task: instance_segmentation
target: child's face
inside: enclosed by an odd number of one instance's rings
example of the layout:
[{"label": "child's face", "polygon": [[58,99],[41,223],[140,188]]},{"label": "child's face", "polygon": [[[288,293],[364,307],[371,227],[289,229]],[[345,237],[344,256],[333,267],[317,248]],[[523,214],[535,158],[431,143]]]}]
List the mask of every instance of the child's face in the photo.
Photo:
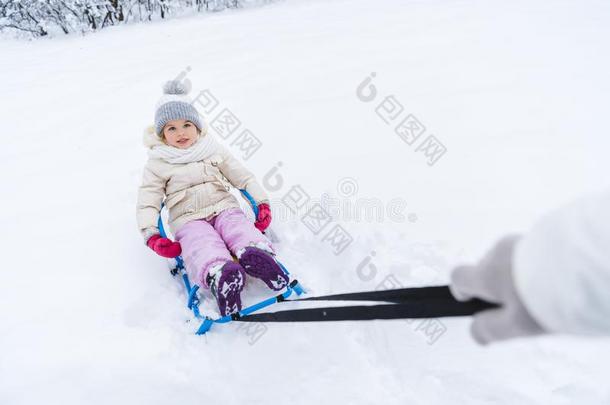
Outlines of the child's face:
[{"label": "child's face", "polygon": [[163,129],[163,135],[167,143],[171,146],[182,149],[188,148],[194,143],[195,143],[199,135],[197,127],[192,122],[185,120],[172,120],[167,122]]}]

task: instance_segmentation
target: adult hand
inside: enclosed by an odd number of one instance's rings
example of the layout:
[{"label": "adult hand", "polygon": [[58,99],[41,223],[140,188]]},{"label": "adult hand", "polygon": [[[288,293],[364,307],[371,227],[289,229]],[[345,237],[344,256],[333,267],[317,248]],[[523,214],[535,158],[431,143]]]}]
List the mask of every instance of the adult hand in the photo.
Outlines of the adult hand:
[{"label": "adult hand", "polygon": [[450,289],[455,298],[461,301],[477,298],[502,305],[500,307],[483,311],[474,316],[471,331],[473,337],[478,343],[483,344],[515,337],[537,335],[545,332],[539,324],[531,317],[517,293],[513,277],[513,255],[515,246],[519,239],[517,236],[507,236],[500,240],[483,258],[476,266],[462,266],[455,269],[451,275]]}]

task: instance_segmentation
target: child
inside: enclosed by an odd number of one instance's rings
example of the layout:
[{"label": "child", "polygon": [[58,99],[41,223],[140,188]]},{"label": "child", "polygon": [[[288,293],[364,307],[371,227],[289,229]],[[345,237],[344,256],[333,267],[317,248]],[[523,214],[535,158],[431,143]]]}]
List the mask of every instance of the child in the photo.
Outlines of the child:
[{"label": "child", "polygon": [[[185,87],[178,81],[169,81],[164,87],[164,94],[157,104],[154,130],[145,135],[145,145],[148,149],[149,159],[145,166],[137,204],[137,223],[147,246],[163,257],[172,258],[182,254],[190,278],[200,286],[210,288],[217,301],[222,316],[242,310],[240,294],[244,286],[246,274],[259,278],[274,290],[280,290],[288,284],[288,278],[275,260],[273,246],[262,233],[270,224],[271,214],[267,196],[252,174],[208,133],[196,109],[190,104]],[[229,192],[230,184],[234,187],[248,191],[257,203],[258,215],[254,225],[243,213],[236,198]],[[169,224],[176,238],[176,242],[160,237],[157,221],[163,199],[169,212]],[[232,253],[239,261],[233,261]]]}]

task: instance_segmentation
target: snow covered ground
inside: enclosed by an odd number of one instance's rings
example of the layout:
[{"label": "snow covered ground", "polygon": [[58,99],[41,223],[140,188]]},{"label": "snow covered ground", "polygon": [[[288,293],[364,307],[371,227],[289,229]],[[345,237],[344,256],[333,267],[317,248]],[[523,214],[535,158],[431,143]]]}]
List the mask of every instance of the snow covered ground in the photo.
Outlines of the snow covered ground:
[{"label": "snow covered ground", "polygon": [[[245,163],[264,181],[274,199],[280,258],[314,294],[446,283],[452,265],[477,259],[502,233],[526,230],[540,214],[583,193],[609,185],[610,4],[603,1],[512,1],[290,0],[255,9],[173,19],[165,22],[110,28],[92,35],[26,42],[6,40],[0,43],[1,124],[2,248],[5,263],[0,284],[0,404],[223,404],[285,402],[292,404],[609,404],[610,341],[555,337],[517,341],[480,348],[468,337],[468,319],[311,324],[226,325],[201,338],[194,335],[180,285],[167,275],[167,264],[144,246],[136,229],[134,209],[145,153],[141,140],[164,81],[185,74],[195,93],[206,89],[220,102],[208,120],[227,107],[243,124],[225,143],[239,156],[238,132],[247,127],[263,144]],[[314,200],[336,198],[333,222],[317,236],[280,202],[297,185]],[[410,146],[393,129],[410,114],[427,128]],[[338,255],[324,234],[339,223],[354,240]],[[261,283],[251,281],[243,298],[250,303],[266,293]],[[371,205],[384,207],[374,219],[355,218]],[[428,135],[434,135],[447,152],[432,155]],[[374,72],[372,82],[356,88]],[[393,101],[394,112],[383,115]]]}]

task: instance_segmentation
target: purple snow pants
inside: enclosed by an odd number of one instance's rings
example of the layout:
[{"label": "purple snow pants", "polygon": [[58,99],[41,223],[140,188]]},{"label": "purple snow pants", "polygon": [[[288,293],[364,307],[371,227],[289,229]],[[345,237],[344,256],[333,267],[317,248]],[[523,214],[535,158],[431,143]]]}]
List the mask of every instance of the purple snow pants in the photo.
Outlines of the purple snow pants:
[{"label": "purple snow pants", "polygon": [[202,287],[209,287],[205,281],[209,269],[214,265],[233,260],[231,253],[236,255],[239,250],[251,245],[266,246],[269,251],[274,252],[271,243],[254,225],[239,208],[232,208],[224,211],[209,220],[202,219],[190,221],[178,229],[175,235],[182,248],[182,256],[185,262],[187,273],[192,281]]}]

